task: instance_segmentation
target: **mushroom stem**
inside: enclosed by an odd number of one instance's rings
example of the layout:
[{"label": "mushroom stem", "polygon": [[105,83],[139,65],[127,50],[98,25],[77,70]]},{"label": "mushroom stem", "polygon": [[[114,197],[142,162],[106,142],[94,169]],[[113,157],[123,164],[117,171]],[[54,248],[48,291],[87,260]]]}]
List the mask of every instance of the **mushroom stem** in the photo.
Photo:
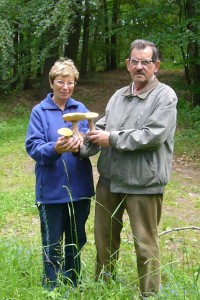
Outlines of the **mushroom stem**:
[{"label": "mushroom stem", "polygon": [[85,118],[85,114],[83,113],[67,113],[69,114],[64,114],[63,117],[64,120],[72,123],[72,129],[74,133],[73,135],[74,137],[78,137],[79,136],[78,123],[76,122],[83,120]]},{"label": "mushroom stem", "polygon": [[89,127],[90,131],[94,130],[95,128],[94,122],[93,119],[88,119]]},{"label": "mushroom stem", "polygon": [[95,127],[93,119],[99,116],[99,114],[94,112],[87,112],[85,115],[87,116],[85,117],[88,121],[89,125],[89,128],[91,131],[95,129]]},{"label": "mushroom stem", "polygon": [[72,125],[73,135],[74,137],[78,137],[79,136],[78,123],[77,121],[72,121]]}]

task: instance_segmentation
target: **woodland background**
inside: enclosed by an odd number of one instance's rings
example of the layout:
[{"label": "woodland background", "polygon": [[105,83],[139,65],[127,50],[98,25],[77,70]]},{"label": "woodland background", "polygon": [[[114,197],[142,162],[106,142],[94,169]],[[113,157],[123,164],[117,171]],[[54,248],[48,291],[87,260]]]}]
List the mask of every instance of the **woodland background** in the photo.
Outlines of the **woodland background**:
[{"label": "woodland background", "polygon": [[0,94],[11,93],[16,90],[30,89],[36,85],[42,98],[49,89],[48,73],[55,60],[62,56],[73,59],[78,67],[82,78],[88,77],[91,72],[119,69],[124,64],[130,43],[137,38],[142,38],[154,41],[159,48],[163,67],[183,69],[186,81],[185,90],[189,91],[191,96],[189,100],[194,106],[200,106],[200,0],[194,0],[74,0],[0,0]]}]

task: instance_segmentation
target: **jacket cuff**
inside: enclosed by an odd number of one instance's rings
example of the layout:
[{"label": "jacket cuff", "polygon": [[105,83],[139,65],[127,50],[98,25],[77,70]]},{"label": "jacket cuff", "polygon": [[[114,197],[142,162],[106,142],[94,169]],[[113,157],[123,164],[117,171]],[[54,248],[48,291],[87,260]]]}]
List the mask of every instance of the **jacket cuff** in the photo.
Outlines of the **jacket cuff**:
[{"label": "jacket cuff", "polygon": [[112,131],[110,134],[109,138],[109,142],[112,147],[116,148],[117,141],[119,133],[119,131]]}]

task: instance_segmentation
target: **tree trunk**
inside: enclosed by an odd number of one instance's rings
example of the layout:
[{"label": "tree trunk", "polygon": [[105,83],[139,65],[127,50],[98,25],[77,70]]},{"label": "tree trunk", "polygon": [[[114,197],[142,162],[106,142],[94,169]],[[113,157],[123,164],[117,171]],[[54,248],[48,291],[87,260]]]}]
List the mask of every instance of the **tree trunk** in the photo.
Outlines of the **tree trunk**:
[{"label": "tree trunk", "polygon": [[18,75],[19,58],[19,54],[17,50],[19,47],[19,33],[18,35],[19,27],[19,23],[16,21],[14,24],[14,34],[13,41],[14,49],[16,49],[14,55],[14,59],[13,72],[13,76],[14,82],[13,80],[12,87],[13,89],[16,88],[16,83]]},{"label": "tree trunk", "polygon": [[26,90],[31,88],[31,57],[32,59],[31,53],[31,49],[30,45],[32,36],[30,30],[27,34],[27,36],[24,42],[25,46],[23,52],[23,63],[24,67],[22,71],[23,84],[23,88]]},{"label": "tree trunk", "polygon": [[[194,105],[200,105],[200,65],[199,63],[200,59],[199,46],[197,40],[193,37],[198,34],[198,30],[197,25],[192,23],[193,22],[189,22],[187,26],[188,30],[192,31],[191,32],[191,36],[188,44],[189,64],[189,70],[190,74],[191,86],[193,94],[193,99]],[[187,17],[190,19],[197,17],[197,13],[195,3],[197,1],[193,1],[187,0],[186,3],[186,9]]]},{"label": "tree trunk", "polygon": [[42,98],[46,97],[47,93],[51,92],[51,90],[49,82],[49,72],[51,68],[54,64],[55,62],[58,58],[58,54],[57,53],[51,56],[46,58],[45,61],[44,67],[42,73],[41,84],[39,93],[41,97]]},{"label": "tree trunk", "polygon": [[73,11],[73,15],[71,15],[70,20],[71,25],[70,27],[70,31],[68,34],[68,43],[65,47],[64,55],[69,58],[73,60],[76,65],[78,62],[78,51],[80,38],[81,30],[81,14],[82,4],[82,0],[74,0],[76,1],[72,1],[71,4],[70,10]]},{"label": "tree trunk", "polygon": [[85,76],[87,74],[88,68],[88,58],[89,40],[89,33],[90,15],[90,2],[89,0],[85,0],[85,11],[84,18],[83,33],[83,37],[82,50],[80,68],[80,72],[81,76]]},{"label": "tree trunk", "polygon": [[106,0],[103,0],[102,4],[103,8],[104,22],[105,39],[105,56],[106,68],[104,69],[109,70],[110,66],[110,45],[109,32],[109,28],[108,13],[108,9]]},{"label": "tree trunk", "polygon": [[[50,54],[46,56],[44,66],[42,71],[41,82],[39,93],[42,98],[46,97],[46,94],[50,92],[49,77],[49,72],[51,68],[55,62],[59,57],[59,45],[55,45],[51,50],[51,53],[48,53]],[[45,39],[49,39],[49,41],[57,38],[59,29],[59,26],[55,24],[56,25],[52,25],[45,35],[44,38]],[[54,4],[55,4],[60,0],[54,0]]]},{"label": "tree trunk", "polygon": [[118,25],[118,21],[120,10],[120,0],[113,0],[113,8],[112,25],[112,32],[113,32],[111,36],[111,41],[110,58],[110,68],[113,69],[117,69],[117,35],[115,32],[116,29]]}]

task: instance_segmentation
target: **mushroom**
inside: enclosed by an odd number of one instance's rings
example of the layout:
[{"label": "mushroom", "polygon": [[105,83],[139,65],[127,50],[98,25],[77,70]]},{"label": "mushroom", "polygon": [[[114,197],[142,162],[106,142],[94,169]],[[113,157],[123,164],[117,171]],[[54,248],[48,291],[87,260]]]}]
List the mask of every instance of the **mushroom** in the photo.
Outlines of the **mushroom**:
[{"label": "mushroom", "polygon": [[73,134],[74,136],[78,136],[79,135],[78,132],[78,126],[77,122],[82,120],[85,119],[85,114],[83,113],[67,113],[69,114],[64,114],[63,117],[64,120],[70,122],[72,122],[72,126]]},{"label": "mushroom", "polygon": [[99,116],[99,114],[94,112],[88,112],[86,113],[85,114],[85,119],[87,119],[89,124],[89,128],[90,130],[94,130],[95,128],[93,119]]},{"label": "mushroom", "polygon": [[[67,137],[71,137],[73,135],[73,131],[71,129],[64,127],[66,128],[61,128],[57,130],[57,133],[63,136]],[[78,148],[77,150],[74,152],[78,152]]]},{"label": "mushroom", "polygon": [[62,128],[58,129],[57,133],[63,136],[67,137],[71,137],[73,135],[73,131],[71,129],[67,128]]}]

